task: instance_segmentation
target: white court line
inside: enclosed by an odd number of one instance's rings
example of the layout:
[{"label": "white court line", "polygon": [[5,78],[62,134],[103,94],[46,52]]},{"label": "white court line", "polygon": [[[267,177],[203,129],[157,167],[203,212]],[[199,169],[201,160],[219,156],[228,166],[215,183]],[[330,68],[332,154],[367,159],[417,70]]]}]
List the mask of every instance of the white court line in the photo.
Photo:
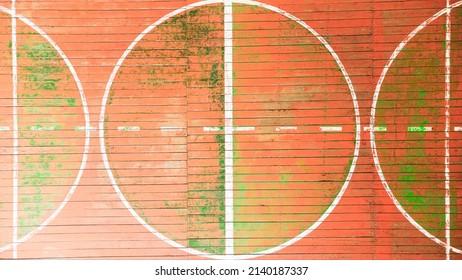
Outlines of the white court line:
[{"label": "white court line", "polygon": [[450,83],[451,67],[450,59],[451,51],[451,15],[450,0],[447,0],[446,23],[446,39],[445,62],[445,122],[445,191],[445,226],[446,248],[446,259],[450,260],[451,247],[450,228],[450,171],[449,167],[450,163],[450,147],[449,143],[450,135],[450,105],[451,87]]},{"label": "white court line", "polygon": [[462,131],[462,127],[454,127],[454,131],[458,132]]},{"label": "white court line", "polygon": [[0,131],[8,131],[11,129],[7,126],[0,126]]},{"label": "white court line", "polygon": [[279,131],[283,131],[291,130],[295,130],[299,129],[295,126],[280,126],[282,127],[278,127],[274,130]]},{"label": "white court line", "polygon": [[344,129],[340,126],[320,126],[320,131],[325,132],[340,132]]},{"label": "white court line", "polygon": [[428,132],[432,131],[432,127],[428,127],[415,126],[411,127],[408,127],[407,131],[410,132]]},{"label": "white court line", "polygon": [[233,188],[233,133],[234,129],[233,124],[233,19],[232,0],[224,0],[224,73],[225,119],[225,201],[225,255],[234,255],[234,211]]},{"label": "white court line", "polygon": [[120,131],[140,131],[140,127],[138,126],[118,126],[117,130]]},{"label": "white court line", "polygon": [[[18,172],[19,168],[18,157],[18,126],[19,128],[18,119],[18,95],[17,91],[18,81],[18,75],[17,52],[16,19],[16,13],[15,0],[12,0],[11,4],[12,18],[12,68],[13,90],[13,244],[16,245],[18,241],[18,193],[19,179]],[[14,246],[13,249],[13,258],[17,259],[18,255],[16,246]]]},{"label": "white court line", "polygon": [[[381,126],[377,127],[374,127],[374,131],[379,132],[385,132],[387,131],[387,127],[385,126]],[[364,131],[368,132],[371,131],[371,127],[369,125],[368,127],[364,127]]]},{"label": "white court line", "polygon": [[77,126],[73,129],[76,131],[96,131],[96,127],[88,126],[89,127],[81,126]]},{"label": "white court line", "polygon": [[161,129],[160,127],[161,131],[181,131],[185,129],[181,127],[161,127]]}]

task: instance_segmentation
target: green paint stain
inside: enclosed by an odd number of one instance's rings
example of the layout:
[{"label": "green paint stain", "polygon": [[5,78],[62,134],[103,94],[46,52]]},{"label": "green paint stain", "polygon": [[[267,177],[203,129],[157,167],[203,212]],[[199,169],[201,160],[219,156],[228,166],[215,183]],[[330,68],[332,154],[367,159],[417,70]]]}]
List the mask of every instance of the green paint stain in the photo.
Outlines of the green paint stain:
[{"label": "green paint stain", "polygon": [[68,98],[67,100],[66,98],[67,104],[67,105],[72,107],[76,106],[76,98]]},{"label": "green paint stain", "polygon": [[[52,182],[56,183],[60,183],[58,179],[52,178],[52,172],[51,174],[52,165],[58,157],[55,155],[51,155],[43,154],[38,157],[38,161],[35,156],[25,156],[23,161],[21,163],[22,168],[26,171],[34,171],[33,173],[29,172],[24,172],[20,173],[20,183],[19,188],[21,193],[21,201],[25,203],[21,205],[20,214],[18,218],[19,230],[18,234],[20,238],[26,235],[35,228],[39,226],[43,221],[43,216],[45,211],[53,209],[54,205],[53,200],[56,195],[54,194],[44,194],[42,191],[42,186],[53,184]],[[34,194],[29,192],[34,189]],[[62,174],[66,176],[71,174]]]},{"label": "green paint stain", "polygon": [[30,44],[24,44],[20,46],[20,52],[25,52],[26,56],[33,62],[23,68],[26,70],[26,79],[31,82],[30,89],[39,90],[54,91],[58,89],[58,84],[62,79],[54,77],[56,74],[64,72],[64,68],[58,65],[59,61],[60,61],[58,53],[47,43],[36,43],[38,42]]}]

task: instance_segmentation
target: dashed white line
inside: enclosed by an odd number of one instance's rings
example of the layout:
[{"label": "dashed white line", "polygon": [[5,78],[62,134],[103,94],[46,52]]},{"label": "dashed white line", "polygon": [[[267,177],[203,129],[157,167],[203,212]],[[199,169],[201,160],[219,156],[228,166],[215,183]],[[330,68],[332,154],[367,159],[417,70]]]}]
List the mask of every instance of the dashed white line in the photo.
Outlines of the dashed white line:
[{"label": "dashed white line", "polygon": [[6,126],[0,126],[0,131],[9,131],[10,129],[10,127]]},{"label": "dashed white line", "polygon": [[340,126],[320,126],[320,131],[325,132],[340,132],[344,129]]},{"label": "dashed white line", "polygon": [[454,131],[458,132],[462,131],[462,127],[454,127]]},{"label": "dashed white line", "polygon": [[432,127],[428,127],[418,126],[416,127],[408,127],[408,132],[428,132],[432,131]]}]

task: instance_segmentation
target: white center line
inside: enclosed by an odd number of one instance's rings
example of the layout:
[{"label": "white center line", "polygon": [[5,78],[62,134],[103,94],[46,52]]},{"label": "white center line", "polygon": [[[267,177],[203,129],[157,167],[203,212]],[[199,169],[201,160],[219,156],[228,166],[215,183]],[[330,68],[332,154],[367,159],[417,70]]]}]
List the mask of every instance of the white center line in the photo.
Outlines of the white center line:
[{"label": "white center line", "polygon": [[16,244],[18,240],[18,191],[19,179],[18,172],[19,168],[18,151],[18,129],[19,125],[18,120],[18,92],[17,88],[18,84],[18,78],[17,47],[16,24],[16,15],[15,0],[12,0],[11,6],[12,12],[12,64],[13,100],[13,168],[13,214],[13,245],[14,243],[13,252],[13,258],[17,259],[18,255],[17,248]]},{"label": "white center line", "polygon": [[450,148],[449,144],[450,132],[450,103],[451,87],[450,83],[451,67],[450,61],[451,49],[451,17],[450,0],[447,0],[446,23],[446,35],[445,66],[445,118],[445,164],[445,224],[446,246],[446,259],[450,260],[451,245],[450,230],[450,217],[451,213],[450,204],[450,168],[449,170],[450,162]]},{"label": "white center line", "polygon": [[138,126],[118,126],[118,131],[140,131],[140,127]]},{"label": "white center line", "polygon": [[340,132],[344,129],[340,126],[320,126],[320,131],[325,132]]},{"label": "white center line", "polygon": [[408,127],[408,132],[427,132],[432,131],[432,127],[428,127],[418,126],[416,127]]},{"label": "white center line", "polygon": [[232,9],[233,7],[232,0],[225,0],[224,3],[224,96],[225,118],[225,192],[225,255],[234,255],[234,213],[233,190],[233,133],[234,129],[233,122],[233,13]]}]

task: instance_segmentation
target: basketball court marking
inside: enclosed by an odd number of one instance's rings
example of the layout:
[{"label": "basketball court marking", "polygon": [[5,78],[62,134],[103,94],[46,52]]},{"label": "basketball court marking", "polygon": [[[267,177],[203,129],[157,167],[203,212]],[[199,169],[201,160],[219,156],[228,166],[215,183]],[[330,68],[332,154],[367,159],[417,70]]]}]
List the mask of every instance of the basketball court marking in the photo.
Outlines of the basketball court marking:
[{"label": "basketball court marking", "polygon": [[[382,126],[378,127],[374,127],[373,130],[377,132],[385,132],[387,131],[387,127],[385,126]],[[368,126],[366,127],[364,127],[364,131],[367,132],[371,131],[372,129],[372,127]]]},{"label": "basketball court marking", "polygon": [[[203,131],[206,132],[214,132],[223,131],[223,127],[203,127]],[[244,127],[232,127],[231,129],[234,131],[255,131],[255,127],[246,127],[242,126]]]},{"label": "basketball court marking", "polygon": [[[355,148],[350,168],[347,176],[337,196],[321,217],[308,228],[295,237],[275,247],[254,254],[236,255],[233,254],[234,248],[229,249],[229,245],[233,244],[235,240],[226,241],[226,250],[224,255],[215,255],[189,248],[170,239],[155,229],[136,213],[120,189],[110,168],[105,144],[104,133],[104,119],[106,107],[111,87],[121,66],[126,58],[137,44],[148,34],[155,28],[170,18],[191,9],[207,5],[216,4],[227,4],[227,0],[207,0],[191,4],[171,12],[161,18],[141,32],[124,52],[115,65],[108,81],[102,101],[102,106],[99,119],[99,128],[100,144],[103,161],[112,185],[116,193],[133,217],[149,231],[168,244],[189,254],[204,256],[215,259],[245,259],[252,258],[273,253],[292,245],[305,237],[317,228],[333,211],[343,196],[354,172],[356,166],[359,153],[361,128],[359,108],[355,91],[350,78],[344,66],[335,52],[326,40],[302,20],[276,7],[256,1],[248,0],[234,0],[233,3],[255,6],[263,8],[280,14],[296,22],[307,30],[320,41],[333,57],[344,77],[352,98],[355,115]],[[225,134],[232,136],[233,129],[232,120],[232,103],[225,108]],[[232,75],[230,81],[226,77],[232,63],[228,63],[228,66],[225,65],[225,90],[233,85],[226,82],[232,82]],[[232,211],[233,207],[227,207],[232,201],[232,192],[230,197],[226,194],[228,200],[225,205],[226,209]],[[231,16],[228,10],[230,5],[225,5],[228,9],[225,10],[225,17]],[[225,54],[225,61],[232,60],[232,56],[227,58]],[[228,141],[224,140],[227,144],[232,143],[232,137]],[[233,232],[227,232],[226,236],[230,236]],[[231,225],[225,230],[229,230],[234,225]],[[225,24],[229,24],[231,21],[226,20]],[[228,151],[232,151],[232,147],[228,147]],[[232,175],[230,180],[226,180],[227,182],[232,181]],[[232,153],[229,159],[233,159]],[[232,87],[230,97],[232,98]],[[231,162],[228,166],[233,166]],[[232,36],[231,33],[226,36]],[[228,217],[230,220],[234,217]],[[232,31],[232,23],[230,27]]]},{"label": "basketball court marking", "polygon": [[[17,60],[17,47],[16,24],[16,15],[15,0],[12,0],[11,4],[12,6],[12,12],[11,16],[12,20],[12,67],[13,97],[12,96],[13,104],[13,172],[13,234],[12,241],[13,239],[13,244],[17,244],[18,234],[18,205],[19,167],[18,140],[18,128],[19,124],[18,117],[18,98],[17,87],[18,83]],[[13,259],[17,259],[17,248],[15,245],[13,248]]]},{"label": "basketball court marking", "polygon": [[83,130],[95,131],[97,130],[96,127],[89,126],[87,127],[81,126],[77,126],[73,129],[75,129],[75,131],[85,131]]},{"label": "basketball court marking", "polygon": [[408,127],[407,130],[409,132],[429,132],[433,130],[432,127],[428,127],[418,126],[417,127],[413,126],[412,127]]},{"label": "basketball court marking", "polygon": [[344,129],[340,126],[320,126],[320,131],[325,132],[340,132]]},{"label": "basketball court marking", "polygon": [[450,0],[447,0],[446,7],[446,39],[445,43],[446,47],[445,54],[445,138],[446,136],[445,143],[445,225],[446,247],[446,256],[447,260],[450,260],[450,215],[450,171],[449,167],[450,153],[450,147],[449,143],[450,135],[450,100],[451,92],[450,80],[451,70],[450,66],[451,42],[451,15]]},{"label": "basketball court marking", "polygon": [[[16,213],[13,218],[13,224],[16,225],[16,229],[12,228],[15,232],[13,238],[13,243],[0,248],[0,253],[10,249],[12,249],[14,254],[18,245],[26,241],[34,235],[44,229],[52,221],[53,221],[66,205],[74,193],[80,180],[87,161],[90,141],[90,131],[86,129],[85,138],[85,145],[81,164],[77,175],[68,193],[57,209],[38,227],[34,229],[24,236],[19,239],[15,240],[14,239],[17,235],[17,205],[16,208]],[[9,15],[14,19],[19,20],[30,27],[40,35],[55,49],[67,66],[71,73],[77,86],[82,103],[85,122],[86,127],[90,127],[90,116],[82,85],[72,64],[65,54],[53,40],[41,29],[28,19],[21,15],[16,13],[15,9],[10,9],[0,6],[0,12],[3,12]],[[13,120],[15,128],[12,129],[18,131],[17,121]],[[14,64],[16,56],[12,53],[12,59]],[[17,103],[13,105],[13,110],[17,110]],[[13,137],[14,141],[18,140],[17,135]],[[15,183],[13,177],[13,190],[15,189],[14,185]],[[16,181],[16,191],[18,186],[18,181]],[[12,41],[12,48],[16,45]],[[13,104],[14,102],[16,93],[13,97]],[[17,200],[17,190],[15,196]],[[15,34],[16,30],[11,32]],[[13,78],[13,87],[15,82]],[[17,89],[12,92],[18,92]],[[18,176],[16,173],[16,179]]]},{"label": "basketball court marking", "polygon": [[117,130],[120,131],[139,131],[142,129],[138,126],[118,126]]},{"label": "basketball court marking", "polygon": [[225,136],[225,255],[234,255],[234,212],[233,187],[234,183],[233,176],[234,172],[233,163],[233,145],[234,147],[233,138],[234,125],[233,116],[233,13],[233,0],[225,0],[224,3],[224,88],[224,99],[225,121],[225,126],[224,130]]},{"label": "basketball court marking", "polygon": [[163,131],[181,131],[185,129],[181,127],[180,127],[161,127],[160,130]]},{"label": "basketball court marking", "polygon": [[206,132],[218,132],[223,130],[223,128],[221,127],[203,127],[203,131]]},{"label": "basketball court marking", "polygon": [[37,125],[29,127],[29,130],[32,131],[54,131],[55,129],[55,127],[53,126],[46,126]]},{"label": "basketball court marking", "polygon": [[[375,122],[375,117],[377,104],[382,85],[389,69],[402,50],[413,37],[427,26],[441,16],[450,13],[451,10],[462,5],[462,0],[451,5],[450,5],[436,13],[425,21],[411,32],[397,47],[393,52],[382,71],[374,93],[370,121],[370,126],[374,128]],[[397,208],[412,225],[428,238],[447,249],[448,248],[454,252],[462,254],[462,250],[455,248],[443,241],[442,241],[425,229],[410,216],[403,207],[394,195],[382,171],[375,141],[374,129],[371,129],[370,134],[370,140],[374,163],[376,167],[378,174],[387,193]],[[446,115],[447,119],[446,124],[446,141],[450,142],[447,136],[449,133],[448,125],[449,115]],[[447,102],[449,92],[445,92],[445,101]],[[450,154],[446,151],[445,163],[448,159]],[[449,170],[445,170],[445,174],[449,174]],[[447,48],[445,57],[448,56],[448,50]],[[448,39],[448,35],[446,33],[446,40]],[[446,68],[448,65],[446,57]],[[446,150],[449,146],[445,144]],[[446,81],[449,79],[446,75]],[[446,85],[446,90],[448,89]]]},{"label": "basketball court marking", "polygon": [[295,126],[280,126],[282,127],[277,127],[275,130],[279,132],[280,131],[296,130],[299,129]]}]

